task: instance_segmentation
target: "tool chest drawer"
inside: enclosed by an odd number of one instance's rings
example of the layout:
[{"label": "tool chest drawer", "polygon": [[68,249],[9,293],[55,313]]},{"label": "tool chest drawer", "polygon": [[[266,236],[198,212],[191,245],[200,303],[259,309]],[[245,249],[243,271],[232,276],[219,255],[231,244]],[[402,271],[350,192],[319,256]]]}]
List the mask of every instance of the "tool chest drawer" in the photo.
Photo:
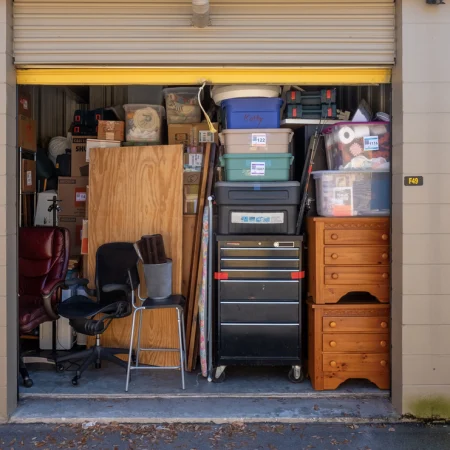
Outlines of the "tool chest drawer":
[{"label": "tool chest drawer", "polygon": [[251,323],[233,324],[222,323],[220,329],[220,352],[222,357],[259,358],[279,358],[286,357],[295,358],[299,356],[300,346],[300,328],[298,324],[255,324]]},{"label": "tool chest drawer", "polygon": [[277,302],[226,302],[222,301],[220,305],[221,312],[220,313],[222,322],[227,323],[284,323],[299,324],[299,303]]},{"label": "tool chest drawer", "polygon": [[252,269],[290,269],[293,271],[299,271],[299,264],[300,260],[296,258],[230,258],[226,257],[221,259],[221,270],[234,269],[239,268],[251,270]]},{"label": "tool chest drawer", "polygon": [[277,280],[262,280],[260,281],[238,280],[219,281],[220,296],[221,300],[250,300],[261,301],[268,300],[291,301],[299,300],[300,292],[300,282],[297,280],[287,280],[283,281]]},{"label": "tool chest drawer", "polygon": [[[295,247],[289,248],[278,248],[274,247],[270,248],[264,247],[263,248],[257,247],[252,247],[250,248],[245,246],[241,248],[220,247],[220,258],[246,258],[250,257],[261,258],[293,258],[300,259],[300,249]],[[242,242],[244,245],[249,243]]]}]

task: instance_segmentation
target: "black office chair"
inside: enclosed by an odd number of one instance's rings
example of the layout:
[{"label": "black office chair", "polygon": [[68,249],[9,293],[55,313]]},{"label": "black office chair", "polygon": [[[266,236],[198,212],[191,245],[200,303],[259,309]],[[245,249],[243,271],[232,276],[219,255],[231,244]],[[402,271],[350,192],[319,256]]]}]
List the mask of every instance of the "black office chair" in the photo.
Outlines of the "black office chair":
[{"label": "black office chair", "polygon": [[[95,363],[95,368],[100,368],[102,359],[127,368],[127,363],[116,356],[118,354],[128,354],[129,350],[122,348],[112,348],[102,347],[100,343],[100,335],[104,333],[113,320],[131,315],[134,292],[128,275],[137,266],[138,258],[132,243],[117,242],[105,244],[99,247],[96,254],[96,268],[95,283],[96,289],[92,290],[87,288],[89,280],[85,279],[68,280],[66,284],[70,286],[81,286],[90,297],[97,297],[97,302],[85,296],[79,295],[73,296],[60,304],[58,308],[59,315],[68,319],[71,325],[77,333],[96,337],[96,344],[89,349],[66,355],[57,359],[58,370],[64,370],[62,363],[70,360],[85,359],[71,382],[76,386],[82,374],[90,365]],[[103,315],[99,318],[93,318],[99,314]]]}]

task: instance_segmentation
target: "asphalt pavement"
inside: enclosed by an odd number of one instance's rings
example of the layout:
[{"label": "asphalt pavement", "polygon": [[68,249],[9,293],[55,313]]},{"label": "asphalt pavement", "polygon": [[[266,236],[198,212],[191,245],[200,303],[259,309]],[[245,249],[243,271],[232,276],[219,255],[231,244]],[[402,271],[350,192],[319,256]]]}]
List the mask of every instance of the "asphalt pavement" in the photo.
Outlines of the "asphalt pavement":
[{"label": "asphalt pavement", "polygon": [[123,425],[116,423],[101,425],[93,423],[53,425],[45,424],[10,424],[0,425],[0,450],[21,449],[55,449],[148,450],[173,449],[182,450],[239,449],[262,450],[300,450],[304,449],[329,450],[353,449],[358,450],[450,450],[450,425],[419,424],[415,423],[385,424],[291,424],[247,424],[237,423],[222,425],[171,424],[167,425]]}]

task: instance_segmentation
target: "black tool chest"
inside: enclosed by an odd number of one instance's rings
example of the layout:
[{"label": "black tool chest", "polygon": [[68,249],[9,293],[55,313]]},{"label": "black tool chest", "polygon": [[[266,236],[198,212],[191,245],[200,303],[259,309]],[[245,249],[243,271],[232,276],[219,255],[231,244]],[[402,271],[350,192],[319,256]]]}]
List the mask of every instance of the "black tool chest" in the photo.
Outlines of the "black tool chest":
[{"label": "black tool chest", "polygon": [[216,325],[216,358],[215,365],[219,370],[218,379],[227,365],[289,365],[293,367],[289,377],[292,381],[302,381],[301,366],[301,282],[304,275],[302,271],[302,236],[241,236],[223,235],[217,237],[217,271],[215,276],[217,280]]}]

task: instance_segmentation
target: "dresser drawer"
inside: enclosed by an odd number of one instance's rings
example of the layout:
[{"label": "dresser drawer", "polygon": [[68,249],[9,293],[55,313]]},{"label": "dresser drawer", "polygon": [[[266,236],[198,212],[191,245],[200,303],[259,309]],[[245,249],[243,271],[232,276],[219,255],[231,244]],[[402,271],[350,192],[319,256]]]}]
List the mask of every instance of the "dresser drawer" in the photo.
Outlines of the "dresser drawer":
[{"label": "dresser drawer", "polygon": [[333,246],[324,248],[324,263],[327,265],[389,265],[389,246],[358,247],[344,246],[340,247]]},{"label": "dresser drawer", "polygon": [[299,303],[277,302],[253,302],[221,302],[220,307],[220,319],[222,323],[285,323],[298,324],[300,320],[299,309]]},{"label": "dresser drawer", "polygon": [[377,245],[388,244],[390,240],[388,227],[387,229],[375,230],[324,230],[324,241],[325,245]]},{"label": "dresser drawer", "polygon": [[389,317],[334,317],[322,317],[323,329],[323,333],[330,332],[372,332],[387,332],[389,328]]},{"label": "dresser drawer", "polygon": [[359,353],[349,354],[323,354],[323,372],[378,372],[389,371],[389,353],[377,354]]},{"label": "dresser drawer", "polygon": [[356,266],[352,267],[336,266],[326,266],[324,270],[324,285],[389,285],[389,274],[390,270],[389,266]]},{"label": "dresser drawer", "polygon": [[322,347],[324,353],[345,352],[361,352],[376,353],[389,351],[390,346],[389,335],[386,333],[382,334],[368,333],[324,333],[322,337]]}]

